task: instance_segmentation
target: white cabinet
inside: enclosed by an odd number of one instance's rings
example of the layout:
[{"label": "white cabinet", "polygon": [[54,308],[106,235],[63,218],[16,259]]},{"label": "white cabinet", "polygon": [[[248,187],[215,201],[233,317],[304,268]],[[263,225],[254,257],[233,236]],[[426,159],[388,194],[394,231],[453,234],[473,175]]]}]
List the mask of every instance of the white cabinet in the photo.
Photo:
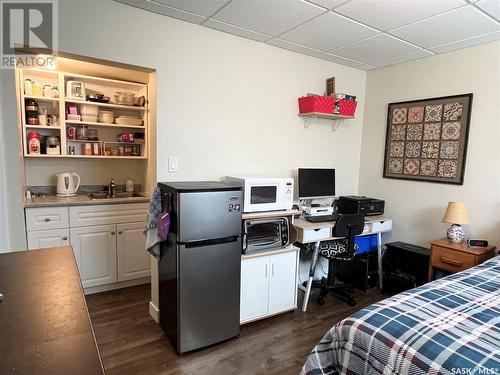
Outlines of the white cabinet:
[{"label": "white cabinet", "polygon": [[268,310],[268,294],[269,280],[268,276],[269,262],[269,257],[259,257],[242,260],[241,267],[240,315],[240,321],[250,320],[254,317],[265,315]]},{"label": "white cabinet", "polygon": [[39,231],[29,231],[27,234],[28,246],[28,250],[38,249],[52,247],[56,247],[65,246],[69,245],[69,229],[59,229]]},{"label": "white cabinet", "polygon": [[296,308],[297,290],[297,281],[298,249],[294,249],[287,251],[274,254],[262,255],[251,257],[243,257],[241,269],[240,322],[244,323]]},{"label": "white cabinet", "polygon": [[[145,238],[143,231],[148,209],[148,203],[129,203],[123,204],[50,207],[26,207],[26,220],[28,249],[64,246],[71,244],[75,255],[83,287],[88,288],[125,281],[130,282],[134,280],[150,276],[150,255],[145,249]],[[113,288],[124,284],[116,284]]]},{"label": "white cabinet", "polygon": [[132,280],[138,278],[150,276],[150,255],[145,249],[145,236],[143,233],[144,227],[144,223],[129,223],[127,224],[117,224],[117,241],[118,281]]},{"label": "white cabinet", "polygon": [[297,256],[296,252],[289,252],[272,256],[269,257],[270,267],[269,300],[269,313],[272,313],[284,310],[295,304],[295,298],[297,291],[297,282],[296,278],[297,270]]},{"label": "white cabinet", "polygon": [[83,287],[91,287],[111,283],[117,281],[116,262],[117,249],[116,242],[116,225],[102,225],[98,226],[71,228],[70,231],[71,243],[75,255]]}]

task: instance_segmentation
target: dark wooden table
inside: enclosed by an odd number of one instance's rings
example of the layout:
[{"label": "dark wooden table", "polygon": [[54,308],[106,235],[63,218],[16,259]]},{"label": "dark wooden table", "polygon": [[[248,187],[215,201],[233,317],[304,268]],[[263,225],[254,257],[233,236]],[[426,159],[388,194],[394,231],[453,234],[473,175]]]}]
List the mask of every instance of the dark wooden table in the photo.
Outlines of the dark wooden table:
[{"label": "dark wooden table", "polygon": [[24,251],[0,254],[0,291],[5,297],[0,303],[0,374],[43,374],[88,375],[103,374],[104,372],[89,316],[74,256],[71,247],[60,247],[47,249]]}]

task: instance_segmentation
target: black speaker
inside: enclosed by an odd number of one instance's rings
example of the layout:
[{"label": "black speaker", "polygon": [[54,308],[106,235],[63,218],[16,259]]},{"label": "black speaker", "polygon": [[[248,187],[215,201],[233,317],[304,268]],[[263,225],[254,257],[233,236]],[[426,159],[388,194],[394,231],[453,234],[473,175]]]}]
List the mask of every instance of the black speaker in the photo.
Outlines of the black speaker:
[{"label": "black speaker", "polygon": [[430,250],[426,248],[402,242],[394,242],[386,244],[386,250],[383,257],[383,292],[391,293],[398,293],[424,284],[427,282],[430,257]]}]

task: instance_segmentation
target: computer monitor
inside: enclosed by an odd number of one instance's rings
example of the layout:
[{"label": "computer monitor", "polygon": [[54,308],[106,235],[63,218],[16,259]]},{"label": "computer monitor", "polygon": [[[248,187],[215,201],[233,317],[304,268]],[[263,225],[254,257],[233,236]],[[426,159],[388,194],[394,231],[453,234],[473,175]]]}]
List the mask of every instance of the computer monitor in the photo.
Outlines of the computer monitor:
[{"label": "computer monitor", "polygon": [[335,169],[309,168],[298,168],[298,187],[299,199],[329,198],[336,196],[335,195]]}]

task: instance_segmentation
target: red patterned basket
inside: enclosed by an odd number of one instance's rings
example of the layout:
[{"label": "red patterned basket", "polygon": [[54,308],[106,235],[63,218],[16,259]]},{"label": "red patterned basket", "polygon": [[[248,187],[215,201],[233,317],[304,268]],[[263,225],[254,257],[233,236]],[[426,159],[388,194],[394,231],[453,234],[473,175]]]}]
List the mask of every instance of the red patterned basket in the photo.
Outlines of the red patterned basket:
[{"label": "red patterned basket", "polygon": [[354,116],[355,114],[356,109],[357,105],[357,101],[353,101],[344,99],[340,99],[338,100],[339,104],[339,113],[340,115],[349,116]]},{"label": "red patterned basket", "polygon": [[313,112],[333,114],[335,103],[335,98],[331,97],[323,96],[308,96],[304,97],[298,98],[299,109],[299,113],[306,113]]}]

